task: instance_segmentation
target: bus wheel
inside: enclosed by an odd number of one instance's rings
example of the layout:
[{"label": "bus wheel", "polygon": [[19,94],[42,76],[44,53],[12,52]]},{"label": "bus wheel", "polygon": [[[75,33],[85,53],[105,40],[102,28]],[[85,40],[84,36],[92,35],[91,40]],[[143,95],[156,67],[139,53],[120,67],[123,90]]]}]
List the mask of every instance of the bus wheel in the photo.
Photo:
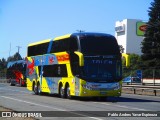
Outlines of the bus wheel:
[{"label": "bus wheel", "polygon": [[14,86],[13,85],[10,81],[10,86]]},{"label": "bus wheel", "polygon": [[15,82],[14,84],[13,80],[10,81],[10,86],[15,86]]},{"label": "bus wheel", "polygon": [[37,94],[40,95],[41,95],[42,92],[41,91],[40,84],[38,82],[37,89]]},{"label": "bus wheel", "polygon": [[64,90],[62,86],[60,86],[60,90],[59,93],[61,98],[65,98],[65,95]]},{"label": "bus wheel", "polygon": [[22,79],[19,79],[19,84],[21,88],[22,86]]},{"label": "bus wheel", "polygon": [[38,89],[36,84],[34,84],[34,86],[33,90],[36,95],[38,95]]},{"label": "bus wheel", "polygon": [[66,91],[66,95],[68,99],[71,99],[70,90],[69,84],[68,86],[67,84]]}]

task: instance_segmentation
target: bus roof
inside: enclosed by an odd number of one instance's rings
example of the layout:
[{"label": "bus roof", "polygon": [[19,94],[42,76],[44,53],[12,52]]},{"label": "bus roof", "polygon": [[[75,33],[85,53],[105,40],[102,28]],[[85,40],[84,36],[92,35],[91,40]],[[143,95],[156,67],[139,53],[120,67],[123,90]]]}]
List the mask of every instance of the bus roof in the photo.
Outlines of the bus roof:
[{"label": "bus roof", "polygon": [[54,41],[59,40],[66,38],[68,38],[72,35],[70,34],[65,34],[67,35],[60,36],[53,39],[47,39],[36,42],[30,44],[27,46],[32,46],[44,43],[49,42],[52,40],[56,40]]},{"label": "bus roof", "polygon": [[44,43],[48,42],[52,39],[47,39],[40,41],[29,44],[28,46],[32,46]]},{"label": "bus roof", "polygon": [[54,40],[59,40],[63,39],[68,38],[72,35],[71,34],[68,34],[54,38]]},{"label": "bus roof", "polygon": [[84,35],[85,36],[101,36],[114,37],[113,35],[105,33],[91,32],[82,32],[78,33],[73,33],[72,36]]},{"label": "bus roof", "polygon": [[40,41],[29,44],[28,46],[32,46],[44,43],[49,42],[52,40],[56,41],[59,40],[60,40],[71,37],[72,36],[83,35],[87,35],[98,36],[102,36],[115,37],[109,34],[103,33],[96,33],[92,32],[94,33],[90,32],[81,32],[79,33],[67,34],[62,36],[56,37],[53,39],[47,39]]},{"label": "bus roof", "polygon": [[14,65],[15,64],[25,64],[27,62],[24,60],[16,60],[18,61],[14,61],[8,62],[7,67],[8,68]]}]

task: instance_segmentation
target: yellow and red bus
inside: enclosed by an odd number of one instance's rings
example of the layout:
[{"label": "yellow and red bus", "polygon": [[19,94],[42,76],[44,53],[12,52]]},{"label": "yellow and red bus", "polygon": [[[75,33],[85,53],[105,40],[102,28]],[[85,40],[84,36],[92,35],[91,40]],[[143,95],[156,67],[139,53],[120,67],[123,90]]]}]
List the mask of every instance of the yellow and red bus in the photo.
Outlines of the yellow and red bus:
[{"label": "yellow and red bus", "polygon": [[63,98],[71,98],[72,96],[87,97],[98,97],[117,96],[121,96],[122,78],[122,69],[121,54],[116,40],[114,36],[108,34],[100,33],[92,33],[83,32],[77,33],[69,34],[51,39],[43,40],[38,42],[32,43],[28,45],[27,62],[27,86],[28,90],[34,91],[35,94],[47,93],[52,94],[59,94]]}]

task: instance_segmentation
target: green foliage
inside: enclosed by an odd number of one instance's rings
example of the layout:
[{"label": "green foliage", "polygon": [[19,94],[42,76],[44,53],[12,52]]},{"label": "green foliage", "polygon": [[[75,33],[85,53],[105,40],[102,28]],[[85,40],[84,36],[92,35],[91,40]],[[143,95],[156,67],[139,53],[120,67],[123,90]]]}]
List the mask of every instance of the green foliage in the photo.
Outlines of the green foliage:
[{"label": "green foliage", "polygon": [[4,69],[5,67],[6,69],[7,61],[3,58],[1,59],[0,60],[0,70]]},{"label": "green foliage", "polygon": [[132,76],[136,76],[136,70],[141,69],[141,67],[140,67],[142,62],[141,57],[139,55],[135,54],[130,54],[130,66],[129,67],[125,67],[125,59],[122,60],[123,70],[123,77]]},{"label": "green foliage", "polygon": [[160,67],[160,0],[154,0],[151,4],[151,6],[148,11],[149,13],[148,12],[149,17],[149,20],[147,24],[147,28],[144,37],[145,35],[145,37],[142,43],[142,53],[143,53],[141,57],[142,57],[143,63],[144,66],[149,68],[152,67]]},{"label": "green foliage", "polygon": [[12,56],[7,59],[7,60],[3,58],[1,59],[0,60],[0,72],[5,72],[7,68],[7,63],[11,61],[22,60],[22,57],[21,56],[18,52],[16,53]]},{"label": "green foliage", "polygon": [[19,60],[22,60],[22,57],[21,56],[18,52],[16,53],[12,56],[8,58],[7,62]]}]

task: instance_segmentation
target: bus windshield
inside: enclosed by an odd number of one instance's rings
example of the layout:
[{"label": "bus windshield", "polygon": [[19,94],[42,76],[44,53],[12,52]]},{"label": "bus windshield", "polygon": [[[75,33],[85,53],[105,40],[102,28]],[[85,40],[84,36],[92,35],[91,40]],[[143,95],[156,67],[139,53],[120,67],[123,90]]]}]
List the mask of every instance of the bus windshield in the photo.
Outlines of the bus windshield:
[{"label": "bus windshield", "polygon": [[80,42],[80,46],[81,52],[85,55],[113,55],[120,54],[118,45],[116,39],[114,37],[106,36],[80,36],[79,38]]},{"label": "bus windshield", "polygon": [[108,57],[112,57],[110,56],[84,56],[84,64],[83,68],[80,69],[80,73],[81,72],[79,77],[81,77],[83,79],[99,82],[110,82],[119,81],[121,78],[121,62],[118,58],[118,56],[111,56],[114,58],[106,58]]},{"label": "bus windshield", "polygon": [[112,82],[119,81],[121,78],[121,56],[118,44],[116,40],[113,36],[100,34],[80,34],[78,38],[79,50],[84,56],[84,66],[78,69],[73,64],[74,69],[73,72],[76,71],[75,73],[79,76],[79,78],[85,79],[87,81],[106,82]]}]

